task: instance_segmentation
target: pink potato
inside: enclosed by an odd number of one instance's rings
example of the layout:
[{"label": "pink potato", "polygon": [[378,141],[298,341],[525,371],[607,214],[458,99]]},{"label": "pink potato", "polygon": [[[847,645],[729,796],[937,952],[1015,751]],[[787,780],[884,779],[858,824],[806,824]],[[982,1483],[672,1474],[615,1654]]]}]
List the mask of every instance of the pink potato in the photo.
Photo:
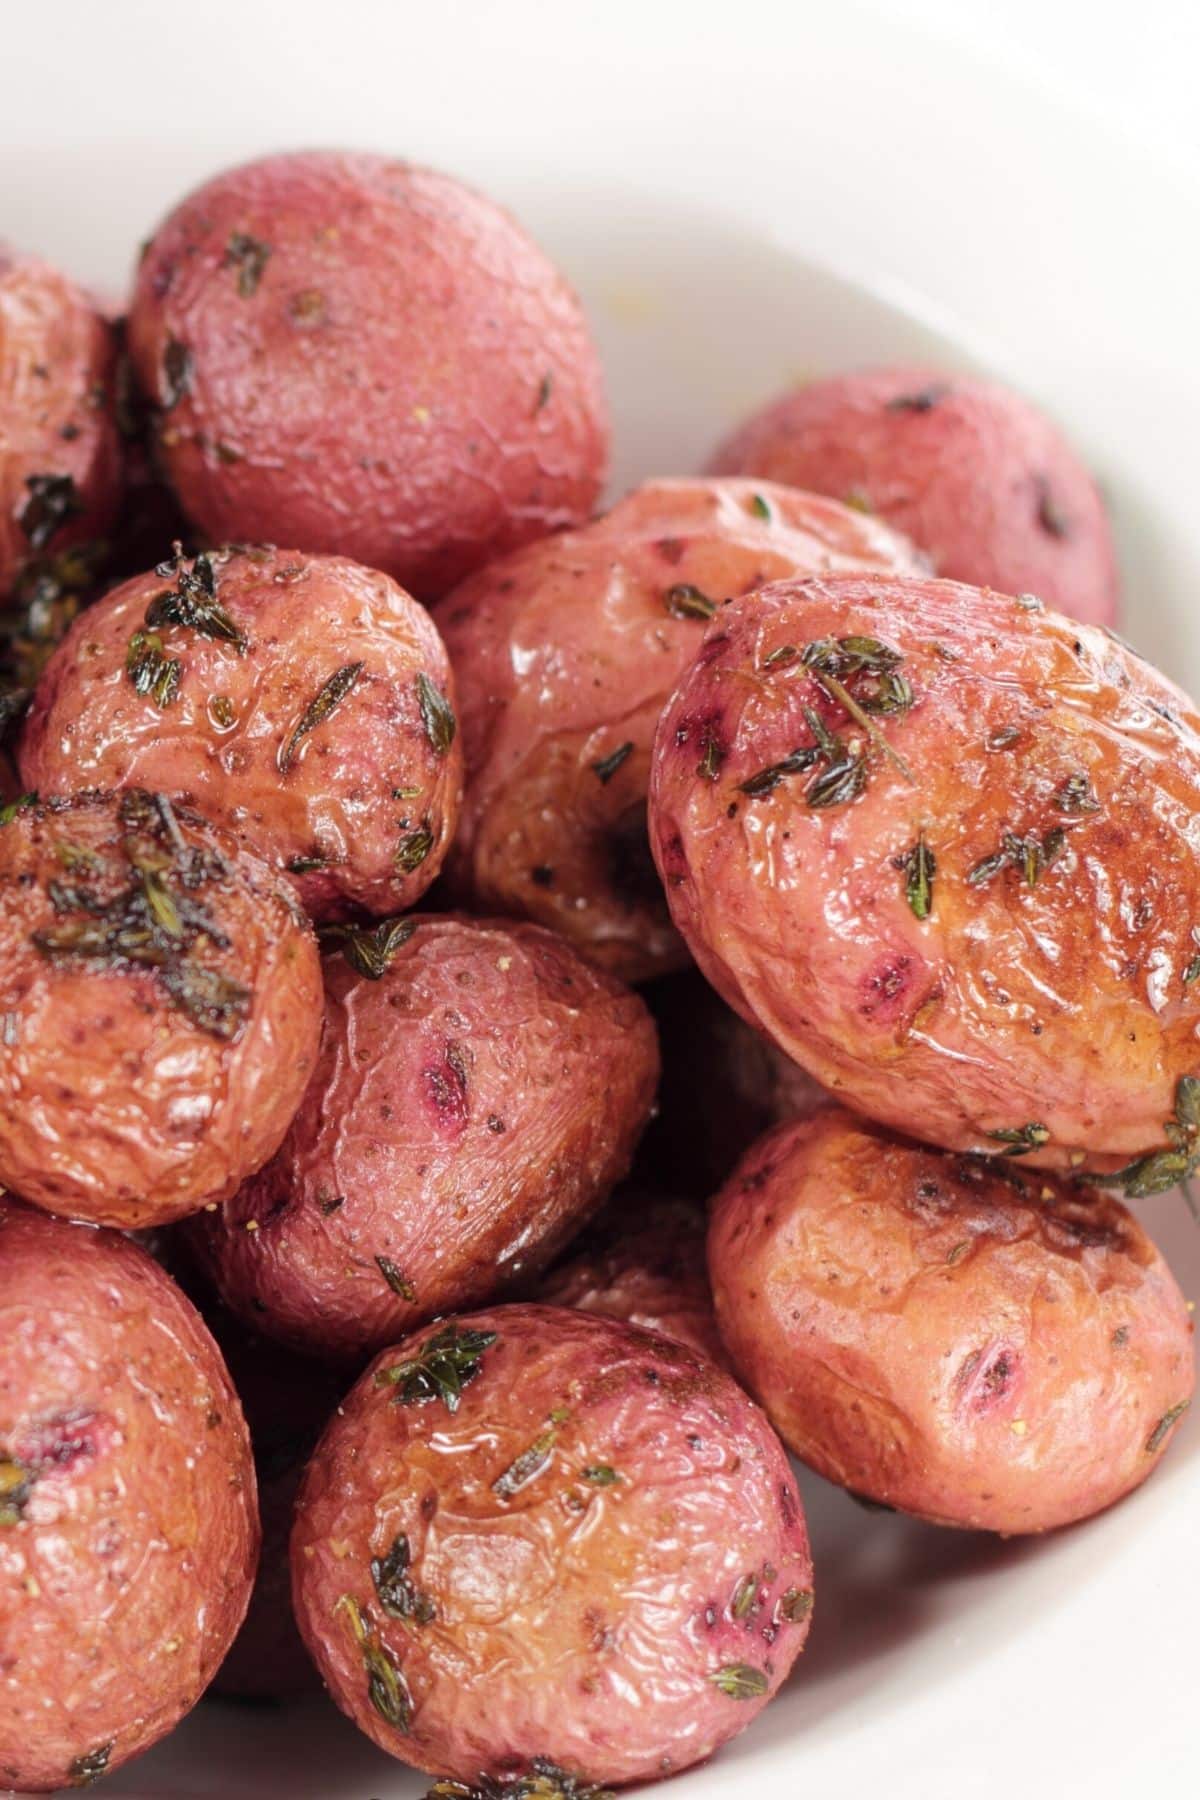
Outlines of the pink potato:
[{"label": "pink potato", "polygon": [[1024,1155],[1049,1166],[1095,1166],[1132,1196],[1174,1184],[1194,1162],[1200,1128],[1200,939],[1200,866],[1193,823],[1200,806],[1200,718],[1175,686],[1100,628],[1080,626],[1023,601],[940,581],[848,576],[773,585],[728,607],[711,626],[659,725],[651,797],[652,839],[676,923],[713,985],[821,1083],[870,1116],[950,1149]]},{"label": "pink potato", "polygon": [[141,790],[39,802],[31,795],[0,813],[0,1183],[47,1210],[102,1224],[145,1228],[169,1222],[231,1193],[276,1150],[306,1087],[317,1053],[321,999],[319,958],[314,938],[289,889],[260,860],[197,815]]},{"label": "pink potato", "polygon": [[201,1697],[239,1627],[251,1592],[259,1540],[254,1471],[245,1423],[220,1355],[195,1310],[146,1252],[116,1232],[93,1230],[52,1219],[0,1196],[0,1628],[0,1783],[28,1793],[86,1786],[159,1740]]},{"label": "pink potato", "polygon": [[538,926],[421,915],[345,936],[345,953],[327,958],[325,1019],[319,1061],[293,1126],[272,1162],[222,1205],[196,1219],[193,1242],[229,1305],[252,1324],[301,1350],[349,1360],[374,1352],[434,1315],[482,1300],[537,1275],[624,1176],[653,1102],[659,1064],[653,1024],[640,1001]]},{"label": "pink potato", "polygon": [[654,728],[672,689],[695,653],[706,622],[726,599],[778,577],[852,569],[916,572],[921,566],[907,545],[885,527],[819,497],[747,481],[664,480],[646,483],[593,523],[525,549],[481,571],[446,598],[435,614],[457,675],[468,771],[463,817],[449,866],[456,891],[474,907],[525,916],[558,929],[592,960],[626,980],[638,981],[682,965],[687,956],[672,928],[646,844],[645,803]]},{"label": "pink potato", "polygon": [[307,909],[317,920],[340,917],[355,909],[382,915],[412,906],[437,874],[454,828],[463,776],[451,677],[443,646],[425,610],[384,575],[347,560],[265,548],[226,550],[175,560],[128,581],[83,613],[53,656],[38,686],[19,754],[26,787],[46,794],[81,787],[147,786],[176,795],[247,839],[256,851],[292,879]]},{"label": "pink potato", "polygon": [[377,1744],[403,1761],[484,1790],[542,1777],[537,1793],[585,1796],[596,1786],[659,1778],[703,1760],[751,1721],[784,1680],[806,1638],[812,1606],[812,1568],[799,1493],[781,1446],[762,1415],[725,1373],[677,1343],[619,1322],[562,1309],[513,1304],[432,1326],[376,1359],[332,1421],[304,1478],[291,1546],[299,1625],[335,1700]]},{"label": "pink potato", "polygon": [[159,409],[158,443],[167,473],[188,516],[215,542],[271,540],[348,556],[388,573],[424,598],[439,592],[494,555],[587,517],[604,481],[609,427],[599,364],[578,300],[560,274],[508,213],[448,176],[376,155],[308,151],[271,156],[222,173],[181,202],[153,236],[138,273],[127,330],[134,370],[145,394]]},{"label": "pink potato", "polygon": [[996,381],[919,366],[897,366],[834,376],[801,386],[754,415],[719,448],[711,470],[784,482],[836,497],[880,516],[929,554],[939,575],[1012,594],[1032,592],[1053,608],[1091,623],[1111,623],[1117,612],[1118,568],[1109,522],[1096,484],[1056,426],[1033,404]]},{"label": "pink potato", "polygon": [[34,257],[19,255],[0,246],[0,605],[33,586],[41,576],[52,576],[67,552],[106,537],[115,517],[121,493],[121,462],[113,405],[115,346],[113,331],[93,301],[62,274]]},{"label": "pink potato", "polygon": [[1044,1531],[1086,1517],[1117,1501],[1153,1472],[1194,1391],[1192,1327],[1183,1297],[1158,1251],[1127,1209],[1108,1195],[1042,1173],[924,1148],[836,1109],[771,1131],[743,1160],[714,1205],[708,1252],[719,1322],[734,1365],[792,1449],[820,1473],[864,1496],[939,1523],[1009,1533]]}]

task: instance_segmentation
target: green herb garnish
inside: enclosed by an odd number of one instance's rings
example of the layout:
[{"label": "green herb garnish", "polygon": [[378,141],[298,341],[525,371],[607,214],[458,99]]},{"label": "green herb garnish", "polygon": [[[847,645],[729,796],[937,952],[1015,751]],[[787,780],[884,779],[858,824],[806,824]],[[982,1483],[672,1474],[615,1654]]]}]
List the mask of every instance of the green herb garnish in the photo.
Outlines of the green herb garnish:
[{"label": "green herb garnish", "polygon": [[604,757],[592,762],[591,767],[603,786],[606,785],[620,768],[634,749],[632,741],[626,741]]},{"label": "green herb garnish", "polygon": [[37,804],[38,796],[36,792],[31,791],[25,793],[0,807],[0,828],[9,824],[21,813]]},{"label": "green herb garnish", "polygon": [[422,670],[415,679],[421,716],[425,734],[436,755],[443,758],[448,752],[456,736],[457,724],[454,712],[448,700],[431,679]]},{"label": "green herb garnish", "polygon": [[343,1595],[337,1608],[345,1612],[351,1632],[360,1649],[367,1678],[368,1698],[373,1708],[387,1723],[403,1733],[408,1733],[412,1715],[412,1701],[404,1676],[393,1662],[376,1634],[369,1618],[350,1595]]},{"label": "green herb garnish", "polygon": [[409,1573],[411,1558],[409,1541],[406,1535],[398,1533],[385,1557],[372,1559],[370,1565],[371,1573],[380,1605],[388,1616],[421,1624],[430,1623],[436,1616],[436,1607],[431,1598],[416,1588]]},{"label": "green herb garnish", "polygon": [[773,516],[770,504],[762,494],[757,492],[752,495],[749,510],[755,516],[763,520],[770,521]]},{"label": "green herb garnish", "polygon": [[269,245],[245,233],[235,232],[229,237],[223,262],[223,266],[236,268],[238,294],[244,298],[252,297],[257,290],[267,263],[272,253]]},{"label": "green herb garnish", "polygon": [[430,822],[427,818],[419,826],[407,832],[400,838],[393,862],[397,870],[404,873],[413,873],[424,863],[433,849],[435,840]]},{"label": "green herb garnish", "polygon": [[933,902],[933,886],[937,865],[934,853],[925,842],[923,834],[919,834],[915,843],[896,863],[904,874],[905,896],[916,919],[925,920],[931,915]]},{"label": "green herb garnish", "polygon": [[331,925],[322,928],[320,935],[322,945],[337,945],[347,961],[356,972],[371,980],[382,979],[397,952],[412,936],[416,928],[416,921],[408,917],[394,917],[370,926]]},{"label": "green herb garnish", "polygon": [[1190,1404],[1190,1399],[1185,1399],[1168,1410],[1158,1421],[1146,1442],[1145,1449],[1147,1454],[1155,1454],[1161,1447],[1172,1428],[1187,1410]]},{"label": "green herb garnish", "polygon": [[1056,792],[1054,803],[1057,809],[1067,814],[1078,815],[1099,811],[1099,804],[1092,790],[1088,775],[1083,772],[1076,772],[1065,779]]},{"label": "green herb garnish", "polygon": [[174,701],[181,679],[182,663],[164,653],[162,639],[156,634],[138,631],[131,636],[125,663],[126,674],[138,695],[151,697],[160,709],[164,709]]},{"label": "green herb garnish", "polygon": [[550,1464],[557,1439],[557,1429],[552,1423],[514,1460],[492,1484],[492,1490],[500,1499],[512,1498],[538,1476]]},{"label": "green herb garnish", "polygon": [[572,1775],[547,1759],[535,1757],[531,1760],[529,1772],[501,1778],[481,1776],[477,1784],[465,1784],[449,1778],[436,1781],[428,1791],[425,1800],[617,1800],[612,1791],[589,1783],[583,1778]]},{"label": "green herb garnish", "polygon": [[1009,832],[1003,833],[998,851],[976,863],[968,872],[966,879],[969,886],[982,886],[1008,868],[1019,868],[1026,884],[1031,887],[1036,886],[1041,876],[1057,859],[1065,846],[1066,834],[1062,828],[1054,827],[1040,838],[1031,833],[1022,836]]},{"label": "green herb garnish", "polygon": [[351,691],[358,680],[364,665],[361,660],[341,667],[327,678],[280,749],[277,758],[277,766],[283,775],[292,767],[301,744],[306,737],[329,718]]},{"label": "green herb garnish", "polygon": [[246,638],[238,625],[216,599],[217,577],[211,556],[201,553],[194,558],[190,569],[186,566],[181,543],[175,542],[172,559],[158,565],[154,572],[165,579],[174,579],[177,586],[156,596],[147,606],[144,621],[146,628],[153,632],[164,626],[183,626],[206,637],[232,643],[240,652],[246,648]]},{"label": "green herb garnish", "polygon": [[663,596],[665,609],[672,616],[679,619],[711,620],[717,610],[717,603],[691,583],[678,583],[669,588]]},{"label": "green herb garnish", "polygon": [[581,1471],[582,1479],[594,1486],[602,1488],[611,1486],[619,1482],[621,1478],[617,1472],[610,1464],[588,1465]]},{"label": "green herb garnish", "polygon": [[1168,1146],[1139,1158],[1110,1174],[1081,1173],[1078,1179],[1088,1185],[1121,1188],[1126,1198],[1140,1199],[1165,1191],[1187,1180],[1200,1162],[1200,1079],[1185,1075],[1176,1082],[1174,1117],[1163,1124]]},{"label": "green herb garnish", "polygon": [[735,1663],[723,1667],[709,1675],[710,1682],[731,1699],[745,1701],[762,1697],[768,1692],[769,1684],[767,1677],[763,1671],[745,1663]]},{"label": "green herb garnish", "polygon": [[76,1757],[70,1764],[68,1774],[69,1786],[80,1787],[91,1785],[107,1772],[115,1740],[111,1740],[93,1750]]},{"label": "green herb garnish", "polygon": [[35,1472],[15,1458],[0,1452],[0,1528],[11,1527],[19,1523],[35,1480]]},{"label": "green herb garnish", "polygon": [[999,1154],[1010,1158],[1022,1156],[1042,1147],[1050,1140],[1050,1131],[1043,1123],[1031,1122],[1016,1128],[1005,1128],[988,1131],[985,1135],[990,1139],[1009,1146]]},{"label": "green herb garnish", "polygon": [[415,1303],[417,1296],[416,1289],[395,1262],[385,1256],[377,1254],[374,1259],[389,1288],[399,1297],[409,1303]]},{"label": "green herb garnish", "polygon": [[779,1612],[781,1617],[790,1623],[800,1623],[810,1615],[813,1609],[814,1597],[811,1589],[791,1588],[785,1592],[779,1603]]},{"label": "green herb garnish", "polygon": [[497,1340],[497,1333],[447,1325],[427,1340],[415,1355],[380,1372],[375,1376],[376,1386],[395,1386],[394,1403],[421,1405],[439,1400],[451,1414],[457,1412],[464,1388],[480,1374],[482,1356]]}]

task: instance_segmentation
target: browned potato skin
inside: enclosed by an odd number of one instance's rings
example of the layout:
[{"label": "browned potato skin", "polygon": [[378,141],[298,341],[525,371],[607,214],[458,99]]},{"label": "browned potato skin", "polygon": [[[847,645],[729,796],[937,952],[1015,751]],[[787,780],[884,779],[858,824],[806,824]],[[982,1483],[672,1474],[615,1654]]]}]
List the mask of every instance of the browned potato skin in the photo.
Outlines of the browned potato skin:
[{"label": "browned potato skin", "polygon": [[591,1228],[570,1259],[547,1273],[535,1296],[542,1304],[580,1309],[661,1333],[725,1367],[729,1364],[715,1321],[707,1270],[705,1218],[690,1200],[626,1194]]},{"label": "browned potato skin", "polygon": [[[122,809],[137,797],[88,794],[31,805],[0,829],[0,1182],[46,1210],[104,1224],[141,1228],[166,1223],[228,1195],[277,1148],[304,1091],[317,1051],[321,1005],[320,962],[313,935],[289,891],[258,858],[184,808],[143,827],[122,822]],[[162,880],[175,903],[202,907],[224,944],[200,935],[188,953],[188,965],[234,981],[249,997],[221,1036],[177,1007],[156,970],[112,958],[43,955],[32,937],[88,922],[70,892],[78,889],[104,903],[136,891],[137,876],[128,856],[147,849],[170,860]]]},{"label": "browned potato skin", "polygon": [[68,1225],[0,1197],[0,1470],[24,1469],[25,1498],[6,1512],[0,1498],[0,1783],[31,1792],[85,1785],[89,1777],[116,1768],[161,1738],[202,1695],[242,1620],[250,1594],[259,1542],[253,1462],[242,1412],[217,1348],[191,1305],[143,1249],[116,1233]]},{"label": "browned potato skin", "polygon": [[462,818],[449,863],[453,887],[472,908],[525,916],[562,932],[589,958],[626,981],[641,981],[687,963],[687,954],[672,927],[646,844],[645,803],[654,733],[663,705],[702,641],[705,611],[768,580],[851,568],[917,572],[924,565],[897,534],[834,501],[761,482],[690,479],[647,482],[594,522],[527,548],[481,571],[447,597],[435,613],[458,678],[468,775]]},{"label": "browned potato skin", "polygon": [[[147,608],[177,585],[178,576],[150,571],[125,583],[80,616],[42,675],[21,741],[21,768],[26,787],[44,793],[83,787],[141,786],[172,793],[243,836],[258,853],[290,876],[309,914],[321,921],[362,911],[381,916],[411,907],[434,879],[445,855],[456,820],[462,784],[462,751],[455,732],[453,683],[443,646],[425,610],[386,576],[345,559],[261,548],[219,551],[207,560],[215,579],[215,599],[244,639],[244,648],[180,624],[155,627],[164,654],[182,665],[175,696],[165,708],[135,689],[126,668],[132,636],[146,627]],[[293,743],[293,735],[328,680],[357,665],[360,673],[326,718]],[[445,699],[450,714],[434,742],[421,693]],[[186,578],[203,564],[177,564]]]},{"label": "browned potato skin", "polygon": [[[61,551],[106,536],[115,516],[121,493],[120,451],[113,411],[115,344],[112,328],[84,293],[59,272],[34,257],[17,254],[0,244],[0,603],[12,596],[24,574],[51,562]],[[39,478],[69,478],[71,486],[57,523],[54,512],[28,511],[34,493],[29,484]]]},{"label": "browned potato skin", "polygon": [[[300,1627],[336,1701],[372,1739],[404,1762],[469,1783],[528,1774],[534,1759],[544,1758],[584,1784],[650,1780],[699,1762],[747,1725],[783,1681],[807,1637],[813,1570],[799,1496],[782,1448],[758,1410],[723,1370],[660,1336],[583,1312],[509,1305],[450,1322],[494,1336],[452,1415],[441,1400],[399,1405],[389,1373],[443,1328],[433,1326],[376,1359],[331,1423],[304,1479],[292,1544],[293,1574]],[[435,1613],[423,1623],[389,1617],[377,1595],[370,1562],[386,1557],[401,1533],[409,1542],[409,1579]],[[369,1701],[364,1650],[397,1672],[413,1708],[407,1733],[389,1724]],[[731,1698],[714,1678],[739,1666],[761,1681],[761,1692]],[[535,1446],[532,1472],[508,1495],[504,1477]],[[366,1643],[359,1643],[351,1607],[357,1607]]]},{"label": "browned potato skin", "polygon": [[655,1030],[642,1002],[541,927],[422,914],[380,979],[366,979],[336,953],[326,959],[326,1009],[320,1057],[307,1095],[276,1158],[218,1210],[195,1220],[195,1244],[228,1304],[254,1325],[299,1349],[348,1358],[372,1352],[439,1313],[486,1299],[539,1273],[624,1176],[653,1102],[659,1068]]},{"label": "browned potato skin", "polygon": [[1084,1518],[1119,1500],[1151,1474],[1194,1387],[1192,1328],[1185,1302],[1162,1257],[1128,1210],[1110,1196],[1042,1173],[926,1149],[837,1109],[771,1131],[744,1159],[713,1206],[708,1250],[718,1321],[734,1364],[793,1450],[821,1474],[871,1499],[942,1524],[1011,1533],[1041,1532]]}]

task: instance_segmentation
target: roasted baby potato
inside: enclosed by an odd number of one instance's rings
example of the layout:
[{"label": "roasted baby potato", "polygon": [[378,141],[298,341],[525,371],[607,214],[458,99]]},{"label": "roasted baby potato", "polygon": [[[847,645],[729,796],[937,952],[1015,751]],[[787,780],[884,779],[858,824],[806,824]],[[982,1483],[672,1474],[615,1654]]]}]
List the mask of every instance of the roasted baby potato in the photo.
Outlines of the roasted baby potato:
[{"label": "roasted baby potato", "polygon": [[1131,1196],[1174,1184],[1192,1164],[1200,1125],[1199,861],[1192,822],[1200,806],[1200,718],[1176,687],[1105,632],[1044,612],[1035,603],[939,581],[845,576],[771,586],[728,607],[711,626],[659,725],[651,797],[652,839],[676,923],[712,983],[823,1084],[877,1119],[951,1149],[1024,1155],[1045,1165],[1102,1168]]},{"label": "roasted baby potato", "polygon": [[93,302],[64,275],[33,257],[16,254],[0,245],[0,604],[15,598],[26,599],[40,578],[53,579],[72,552],[106,537],[115,517],[121,494],[121,463],[113,403],[115,348],[113,330]]},{"label": "roasted baby potato", "polygon": [[616,1321],[556,1308],[512,1305],[433,1325],[376,1359],[332,1421],[308,1469],[298,1503],[292,1553],[297,1614],[303,1634],[337,1703],[386,1751],[415,1766],[481,1786],[545,1774],[548,1795],[663,1776],[700,1761],[748,1724],[785,1678],[808,1633],[813,1575],[800,1499],[785,1454],[763,1416],[724,1372],[677,1343]]},{"label": "roasted baby potato", "polygon": [[641,1002],[540,927],[419,914],[330,940],[345,947],[326,959],[326,1011],[320,1056],[309,1091],[276,1158],[221,1207],[196,1219],[194,1243],[229,1305],[253,1324],[301,1350],[352,1359],[394,1341],[428,1317],[481,1300],[534,1276],[581,1227],[625,1173],[653,1102],[659,1066],[654,1028]]},{"label": "roasted baby potato", "polygon": [[404,910],[419,898],[439,870],[457,817],[462,775],[451,679],[444,650],[426,611],[385,576],[342,558],[252,548],[177,558],[125,583],[82,614],[48,664],[27,719],[20,754],[26,788],[46,793],[77,787],[145,786],[177,796],[245,837],[256,851],[292,879],[308,911],[317,919]]},{"label": "roasted baby potato", "polygon": [[195,1310],[146,1252],[119,1234],[70,1225],[0,1197],[0,1653],[0,1780],[7,1787],[40,1792],[87,1785],[158,1741],[200,1697],[234,1637],[250,1596],[259,1544],[254,1471],[245,1423],[220,1355]]},{"label": "roasted baby potato", "polygon": [[1089,622],[1107,624],[1116,616],[1118,591],[1117,557],[1105,508],[1093,480],[1057,427],[1035,406],[997,381],[920,366],[897,366],[838,375],[804,385],[756,413],[720,447],[712,462],[713,473],[755,476],[829,494],[887,520],[931,556],[937,574],[1009,593],[1034,592],[1046,605]]},{"label": "roasted baby potato", "polygon": [[451,864],[453,890],[472,907],[529,917],[562,932],[590,959],[626,980],[639,981],[685,963],[687,955],[672,928],[646,843],[646,786],[655,725],[671,690],[696,652],[705,624],[725,599],[780,576],[859,568],[915,572],[920,566],[907,545],[886,528],[827,500],[758,482],[678,480],[647,483],[589,526],[537,543],[485,569],[448,596],[435,613],[457,675],[469,777]]},{"label": "roasted baby potato", "polygon": [[316,1057],[321,1009],[320,963],[314,938],[289,891],[260,860],[195,814],[141,790],[40,801],[29,795],[0,813],[0,1183],[49,1211],[106,1224],[146,1227],[168,1222],[232,1192],[275,1151],[303,1094]]},{"label": "roasted baby potato", "polygon": [[1120,1499],[1153,1472],[1194,1390],[1192,1330],[1185,1302],[1159,1252],[1129,1212],[1107,1194],[1023,1167],[930,1150],[832,1108],[771,1132],[745,1157],[714,1205],[708,1251],[718,1316],[734,1365],[794,1451],[823,1475],[871,1499],[940,1523],[1010,1533],[1043,1531],[1086,1517]]},{"label": "roasted baby potato", "polygon": [[227,171],[182,201],[153,236],[140,267],[128,322],[130,354],[141,389],[159,411],[158,451],[185,512],[212,542],[269,540],[344,555],[385,571],[426,599],[491,557],[587,516],[604,481],[608,428],[599,362],[577,299],[556,269],[505,211],[447,176],[375,155],[314,152],[277,155]]}]

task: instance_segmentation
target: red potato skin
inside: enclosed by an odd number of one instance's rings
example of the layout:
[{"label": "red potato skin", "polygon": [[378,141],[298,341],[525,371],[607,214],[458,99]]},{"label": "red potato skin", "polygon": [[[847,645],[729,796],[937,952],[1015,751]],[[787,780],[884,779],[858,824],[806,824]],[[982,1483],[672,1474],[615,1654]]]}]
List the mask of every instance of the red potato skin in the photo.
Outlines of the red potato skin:
[{"label": "red potato skin", "polygon": [[[876,1119],[952,1150],[996,1151],[998,1133],[1034,1130],[1033,1160],[1049,1166],[1105,1166],[1167,1147],[1181,1078],[1200,1073],[1196,1035],[1200,989],[1184,978],[1198,950],[1191,931],[1200,915],[1200,862],[1194,825],[1200,806],[1200,717],[1174,686],[1109,635],[993,593],[938,581],[840,577],[770,587],[727,608],[714,623],[660,723],[651,793],[651,837],[676,923],[711,983],[824,1086]],[[859,633],[900,652],[914,703],[874,722],[913,778],[871,746],[864,792],[823,809],[804,801],[813,773],[789,776],[754,799],[740,785],[813,740],[806,705],[850,743],[858,729],[798,658],[764,667],[775,650]],[[1008,833],[1041,841],[1060,831],[1059,854],[1029,885],[1022,862],[987,871]],[[936,859],[930,916],[916,917],[903,860],[921,837]],[[715,781],[699,774],[703,740],[719,763]]]},{"label": "red potato skin", "polygon": [[[780,577],[850,569],[916,571],[923,566],[905,542],[881,525],[827,500],[762,483],[664,479],[638,488],[601,518],[575,531],[535,544],[483,570],[448,596],[435,613],[457,675],[468,772],[462,819],[449,864],[452,888],[471,908],[524,916],[559,930],[593,961],[626,981],[641,981],[686,963],[646,848],[645,803],[654,733],[661,710],[702,640],[704,617],[669,611],[669,596],[695,590],[709,606]],[[605,760],[622,751],[617,768],[605,775]]]},{"label": "red potato skin", "polygon": [[[42,675],[23,735],[19,760],[26,787],[45,794],[81,787],[141,786],[171,793],[244,837],[256,851],[292,880],[307,910],[317,920],[402,911],[417,901],[440,869],[457,817],[462,781],[462,745],[431,738],[422,707],[422,680],[448,703],[453,733],[454,692],[447,657],[427,612],[386,576],[347,560],[268,548],[217,552],[211,559],[216,601],[243,636],[244,648],[178,623],[155,627],[164,654],[182,665],[175,694],[165,708],[135,688],[126,668],[131,638],[146,627],[147,607],[178,584],[179,574],[148,572],[123,584],[79,617]],[[307,710],[332,676],[361,664],[351,688],[325,719],[288,748]],[[405,848],[429,845],[414,866]],[[175,565],[188,577],[202,564]]]},{"label": "red potato skin", "polygon": [[69,1225],[0,1197],[0,1467],[14,1457],[27,1472],[27,1495],[14,1520],[0,1524],[0,1782],[27,1792],[85,1785],[91,1776],[115,1769],[162,1737],[199,1699],[238,1629],[249,1599],[259,1544],[254,1471],[245,1423],[220,1355],[193,1307],[142,1249],[116,1233]]},{"label": "red potato skin", "polygon": [[220,1208],[196,1219],[194,1245],[228,1304],[250,1322],[298,1349],[351,1361],[393,1342],[432,1316],[483,1300],[536,1275],[583,1224],[626,1172],[652,1106],[659,1071],[654,1025],[638,998],[584,962],[556,936],[529,925],[423,915],[380,979],[366,979],[337,954],[326,959],[326,1007],[320,1055],[307,1095],[276,1158]]},{"label": "red potato skin", "polygon": [[547,1273],[535,1296],[544,1305],[573,1308],[619,1320],[661,1334],[725,1368],[729,1364],[715,1321],[707,1271],[705,1217],[686,1199],[630,1195],[621,1196],[607,1215],[601,1217],[570,1259]]},{"label": "red potato skin", "polygon": [[[87,296],[61,273],[37,259],[0,247],[0,603],[12,597],[23,578],[67,549],[105,537],[115,517],[121,494],[121,461],[113,408],[115,344],[112,328]],[[30,481],[40,477],[71,478],[70,503],[56,525],[53,516],[29,520]]]},{"label": "red potato skin", "polygon": [[[334,1418],[304,1479],[292,1543],[293,1576],[300,1627],[336,1701],[379,1746],[414,1766],[471,1783],[526,1774],[541,1757],[585,1783],[623,1783],[663,1776],[701,1761],[750,1722],[785,1678],[807,1635],[813,1573],[799,1496],[782,1448],[759,1411],[723,1371],[658,1335],[585,1313],[512,1305],[473,1315],[455,1324],[497,1335],[452,1416],[438,1399],[424,1405],[394,1404],[387,1371],[419,1350],[436,1326],[377,1359]],[[411,1579],[437,1610],[426,1624],[394,1621],[378,1605],[369,1562],[386,1554],[400,1532],[409,1539]],[[390,1726],[369,1703],[362,1651],[347,1617],[346,1595],[358,1606],[370,1641],[400,1673],[413,1703],[408,1733]],[[509,1498],[494,1486],[535,1441],[549,1451],[540,1469]],[[762,1694],[731,1699],[713,1676],[742,1664],[761,1677]],[[618,1480],[600,1487],[583,1472],[613,1470]]]},{"label": "red potato skin", "polygon": [[356,558],[429,598],[496,554],[587,517],[603,485],[609,428],[599,363],[578,300],[563,278],[507,213],[448,176],[375,155],[318,152],[272,156],[221,174],[182,202],[154,235],[137,275],[127,337],[139,385],[162,412],[158,439],[166,469],[188,516],[215,542],[272,540]]},{"label": "red potato skin", "polygon": [[227,1036],[216,1035],[176,1005],[156,970],[113,959],[47,955],[38,949],[33,934],[77,927],[90,916],[82,907],[54,904],[53,892],[73,886],[106,903],[132,891],[136,878],[129,858],[149,841],[156,855],[173,846],[160,818],[143,829],[122,822],[122,797],[92,794],[32,805],[0,830],[0,1182],[49,1212],[130,1228],[166,1224],[232,1192],[276,1150],[304,1091],[316,1057],[321,1009],[320,960],[312,934],[288,889],[256,857],[185,809],[171,815],[180,847],[162,880],[178,905],[201,906],[224,945],[201,935],[189,952],[188,966],[234,981],[247,997]]},{"label": "red potato skin", "polygon": [[903,533],[930,555],[938,575],[1009,593],[1033,592],[1052,608],[1091,623],[1111,623],[1117,615],[1119,577],[1108,517],[1095,483],[1057,427],[1034,405],[995,381],[919,366],[868,369],[806,384],[753,415],[714,455],[711,472],[754,476],[792,484],[864,506]]},{"label": "red potato skin", "polygon": [[824,1476],[864,1496],[938,1523],[1008,1533],[1040,1532],[1082,1519],[1117,1501],[1153,1472],[1194,1388],[1192,1328],[1184,1299],[1158,1251],[1127,1209],[1110,1196],[1033,1171],[1014,1171],[920,1147],[836,1109],[771,1131],[744,1159],[713,1206],[708,1250],[717,1314],[734,1365],[792,1449]]}]

